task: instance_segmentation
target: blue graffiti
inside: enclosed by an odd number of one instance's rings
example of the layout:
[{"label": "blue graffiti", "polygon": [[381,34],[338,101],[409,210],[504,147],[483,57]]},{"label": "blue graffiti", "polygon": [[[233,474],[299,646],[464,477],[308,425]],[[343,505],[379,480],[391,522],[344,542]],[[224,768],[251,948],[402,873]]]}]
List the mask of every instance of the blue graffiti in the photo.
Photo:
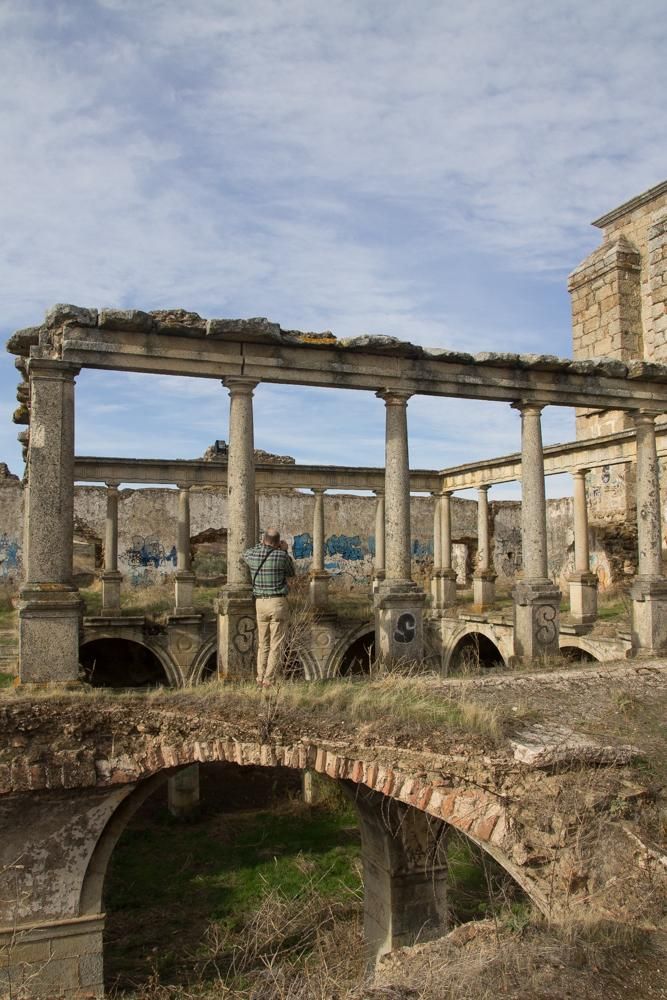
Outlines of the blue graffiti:
[{"label": "blue graffiti", "polygon": [[292,550],[293,558],[298,560],[301,559],[311,558],[313,553],[313,546],[312,537],[308,532],[294,536]]},{"label": "blue graffiti", "polygon": [[152,566],[157,569],[164,564],[170,562],[175,566],[177,562],[177,552],[175,546],[167,553],[159,540],[154,537],[133,536],[132,545],[126,552],[127,561],[132,566],[146,568]]},{"label": "blue graffiti", "polygon": [[339,535],[328,538],[325,544],[325,551],[328,556],[341,556],[345,559],[352,561],[360,561],[364,559],[361,540],[359,536],[353,536]]},{"label": "blue graffiti", "polygon": [[433,545],[433,541],[431,540],[424,542],[418,539],[414,539],[412,543],[412,554],[416,559],[433,557],[434,552]]},{"label": "blue graffiti", "polygon": [[18,570],[19,564],[19,546],[18,542],[9,538],[7,534],[2,534],[0,537],[0,576],[9,576],[12,570]]}]

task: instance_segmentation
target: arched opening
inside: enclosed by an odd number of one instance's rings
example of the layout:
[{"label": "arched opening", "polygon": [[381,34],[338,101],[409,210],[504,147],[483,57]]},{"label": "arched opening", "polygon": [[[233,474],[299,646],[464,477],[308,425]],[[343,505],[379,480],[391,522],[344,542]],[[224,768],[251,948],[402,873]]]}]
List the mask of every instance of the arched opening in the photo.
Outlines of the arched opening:
[{"label": "arched opening", "polygon": [[[107,915],[104,937],[106,989],[116,995],[143,995],[142,986],[157,982],[167,990],[189,984],[219,988],[222,982],[236,996],[235,986],[250,988],[254,996],[273,995],[265,973],[269,964],[279,969],[280,981],[287,985],[303,975],[303,962],[323,968],[333,960],[340,968],[348,963],[352,979],[363,976],[364,955],[359,833],[354,806],[342,795],[336,782],[318,776],[314,801],[306,803],[301,794],[302,772],[292,769],[216,763],[200,765],[201,808],[185,822],[169,814],[166,782],[156,788],[125,821],[125,827],[110,853],[101,907]],[[347,953],[339,954],[342,940]],[[299,996],[315,995],[304,989]]]},{"label": "arched opening", "polygon": [[339,672],[340,676],[361,676],[369,674],[375,657],[375,633],[370,631],[353,641],[344,654],[342,658]]},{"label": "arched opening", "polygon": [[[315,774],[309,801],[298,794],[303,774],[295,769],[218,763],[200,765],[202,805],[185,821],[169,814],[165,780],[191,768],[172,769],[141,782],[117,808],[97,843],[82,887],[81,914],[107,912],[104,962],[107,985],[120,997],[126,989],[135,997],[150,980],[164,988],[223,986],[233,995],[240,983],[255,996],[332,996],[342,987],[357,989],[363,978],[368,955],[439,937],[459,923],[514,913],[520,921],[527,899],[505,869],[462,833],[445,822],[364,786]],[[282,992],[265,993],[267,967],[275,972]],[[322,977],[331,975],[330,992],[325,994]]]},{"label": "arched opening", "polygon": [[480,632],[472,632],[465,635],[457,642],[450,659],[450,671],[460,673],[475,672],[482,668],[486,669],[504,666],[503,657],[497,645],[487,636]]},{"label": "arched opening", "polygon": [[214,649],[209,655],[205,662],[201,672],[201,679],[203,682],[214,679],[217,675],[217,649]]},{"label": "arched opening", "polygon": [[99,638],[86,643],[80,647],[80,661],[87,682],[96,687],[121,688],[136,688],[155,687],[169,684],[169,679],[160,660],[154,652],[142,644],[134,641],[120,638]]},{"label": "arched opening", "polygon": [[582,663],[599,662],[597,657],[589,651],[578,646],[571,645],[561,647],[560,651],[561,655],[566,661],[574,663]]}]

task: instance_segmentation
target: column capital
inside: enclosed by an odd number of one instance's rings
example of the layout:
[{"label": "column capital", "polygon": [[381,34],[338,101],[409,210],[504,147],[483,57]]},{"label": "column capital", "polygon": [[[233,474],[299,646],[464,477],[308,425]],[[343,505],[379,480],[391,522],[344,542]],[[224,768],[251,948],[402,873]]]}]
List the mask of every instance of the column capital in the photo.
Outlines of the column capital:
[{"label": "column capital", "polygon": [[189,492],[192,487],[192,483],[184,483],[180,482],[176,484],[179,491],[184,492]]},{"label": "column capital", "polygon": [[38,378],[63,381],[73,381],[76,376],[80,373],[80,366],[55,359],[37,358],[30,358],[28,361],[28,373],[31,378]]},{"label": "column capital", "polygon": [[386,406],[400,406],[405,407],[414,393],[396,389],[386,389],[384,390],[378,390],[375,394],[377,398],[384,400]]},{"label": "column capital", "polygon": [[636,426],[655,427],[655,422],[656,414],[652,412],[644,410],[635,410],[630,413]]},{"label": "column capital", "polygon": [[482,484],[477,487],[478,492],[481,493],[488,494],[488,492],[493,484]]},{"label": "column capital", "polygon": [[222,385],[229,390],[231,395],[252,395],[255,388],[259,384],[257,380],[244,376],[233,375],[222,378]]},{"label": "column capital", "polygon": [[586,468],[577,468],[570,471],[573,479],[584,479],[590,470]]},{"label": "column capital", "polygon": [[117,492],[120,485],[120,481],[110,480],[105,482],[105,487],[106,485],[107,490]]},{"label": "column capital", "polygon": [[310,487],[312,495],[322,495],[326,494],[328,488],[324,487]]},{"label": "column capital", "polygon": [[541,404],[529,401],[518,400],[510,404],[510,407],[519,411],[523,417],[523,415],[540,415],[546,404]]}]

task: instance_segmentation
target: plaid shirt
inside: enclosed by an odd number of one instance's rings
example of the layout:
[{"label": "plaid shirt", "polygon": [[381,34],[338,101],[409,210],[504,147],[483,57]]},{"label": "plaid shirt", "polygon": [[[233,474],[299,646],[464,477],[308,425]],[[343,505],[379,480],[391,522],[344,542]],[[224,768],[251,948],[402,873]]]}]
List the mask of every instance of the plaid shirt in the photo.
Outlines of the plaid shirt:
[{"label": "plaid shirt", "polygon": [[[291,558],[287,552],[281,549],[275,549],[261,543],[243,553],[243,558],[251,571],[251,575],[254,579],[253,590],[254,597],[275,597],[284,596],[288,593],[287,578],[295,575],[294,565]],[[263,563],[264,556],[268,556]]]}]

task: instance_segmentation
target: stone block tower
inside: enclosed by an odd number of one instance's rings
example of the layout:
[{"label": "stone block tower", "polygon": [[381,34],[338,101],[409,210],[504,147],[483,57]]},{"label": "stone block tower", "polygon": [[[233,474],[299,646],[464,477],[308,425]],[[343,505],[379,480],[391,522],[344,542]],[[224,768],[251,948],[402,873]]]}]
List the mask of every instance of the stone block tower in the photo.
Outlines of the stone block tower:
[{"label": "stone block tower", "polygon": [[[568,287],[571,297],[573,329],[573,357],[580,360],[604,357],[626,361],[637,359],[667,363],[667,184],[666,180],[608,213],[592,223],[603,232],[603,243],[569,275]],[[634,507],[634,470],[626,466],[608,466],[588,476],[589,509],[593,520],[604,521],[625,517]],[[618,411],[578,409],[576,422],[578,439],[599,437],[634,427],[630,414]]]}]

